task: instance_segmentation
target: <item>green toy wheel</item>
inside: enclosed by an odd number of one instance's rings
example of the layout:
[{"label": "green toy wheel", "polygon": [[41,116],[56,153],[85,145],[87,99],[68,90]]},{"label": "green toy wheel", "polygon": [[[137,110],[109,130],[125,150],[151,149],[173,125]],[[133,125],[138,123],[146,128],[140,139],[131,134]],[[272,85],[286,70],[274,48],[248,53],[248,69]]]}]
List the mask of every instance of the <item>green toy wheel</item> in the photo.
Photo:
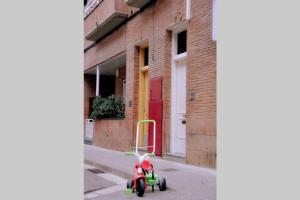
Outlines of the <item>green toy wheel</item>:
[{"label": "green toy wheel", "polygon": [[134,187],[133,186],[133,180],[128,180],[127,183],[127,189]]}]

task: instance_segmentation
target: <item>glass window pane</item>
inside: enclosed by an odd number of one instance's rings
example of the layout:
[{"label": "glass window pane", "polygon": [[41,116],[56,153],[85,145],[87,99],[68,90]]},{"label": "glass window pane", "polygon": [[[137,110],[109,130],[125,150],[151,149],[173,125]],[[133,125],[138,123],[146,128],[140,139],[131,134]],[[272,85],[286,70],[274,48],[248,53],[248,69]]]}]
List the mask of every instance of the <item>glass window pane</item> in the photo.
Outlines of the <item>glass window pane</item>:
[{"label": "glass window pane", "polygon": [[183,31],[183,32],[178,33],[177,42],[177,54],[180,54],[186,52],[186,47],[187,35],[187,31]]},{"label": "glass window pane", "polygon": [[144,66],[148,66],[149,52],[149,48],[147,47],[148,48],[144,48]]}]

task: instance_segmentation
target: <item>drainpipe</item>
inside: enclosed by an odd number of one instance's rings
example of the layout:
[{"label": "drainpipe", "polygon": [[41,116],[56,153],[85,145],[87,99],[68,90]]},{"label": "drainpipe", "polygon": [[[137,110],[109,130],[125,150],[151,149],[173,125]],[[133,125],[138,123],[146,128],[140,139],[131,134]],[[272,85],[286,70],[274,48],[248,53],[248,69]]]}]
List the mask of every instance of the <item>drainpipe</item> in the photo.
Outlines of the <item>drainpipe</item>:
[{"label": "drainpipe", "polygon": [[186,0],[186,20],[189,20],[191,17],[191,0]]}]

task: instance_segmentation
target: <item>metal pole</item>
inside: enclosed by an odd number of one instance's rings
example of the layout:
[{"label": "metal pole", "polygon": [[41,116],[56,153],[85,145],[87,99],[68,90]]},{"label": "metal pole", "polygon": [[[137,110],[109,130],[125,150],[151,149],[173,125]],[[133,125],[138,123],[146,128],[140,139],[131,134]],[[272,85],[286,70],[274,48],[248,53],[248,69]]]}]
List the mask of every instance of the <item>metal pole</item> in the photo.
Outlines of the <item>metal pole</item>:
[{"label": "metal pole", "polygon": [[97,66],[96,79],[96,96],[99,96],[99,88],[100,74],[99,66]]},{"label": "metal pole", "polygon": [[137,124],[136,137],[136,153],[138,153],[138,147],[139,133],[139,123],[140,125],[139,121]]}]

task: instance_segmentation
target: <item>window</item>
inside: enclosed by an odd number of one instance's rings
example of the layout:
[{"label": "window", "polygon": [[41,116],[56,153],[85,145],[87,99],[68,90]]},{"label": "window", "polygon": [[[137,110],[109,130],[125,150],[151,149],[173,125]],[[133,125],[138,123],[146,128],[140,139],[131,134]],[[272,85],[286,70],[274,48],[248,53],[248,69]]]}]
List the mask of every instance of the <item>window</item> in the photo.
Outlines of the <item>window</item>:
[{"label": "window", "polygon": [[149,52],[149,48],[147,47],[143,49],[144,53],[143,56],[144,54],[144,66],[148,66]]},{"label": "window", "polygon": [[183,31],[179,33],[178,32],[177,39],[177,54],[180,54],[186,52],[187,48],[187,31],[185,31],[187,30]]}]

